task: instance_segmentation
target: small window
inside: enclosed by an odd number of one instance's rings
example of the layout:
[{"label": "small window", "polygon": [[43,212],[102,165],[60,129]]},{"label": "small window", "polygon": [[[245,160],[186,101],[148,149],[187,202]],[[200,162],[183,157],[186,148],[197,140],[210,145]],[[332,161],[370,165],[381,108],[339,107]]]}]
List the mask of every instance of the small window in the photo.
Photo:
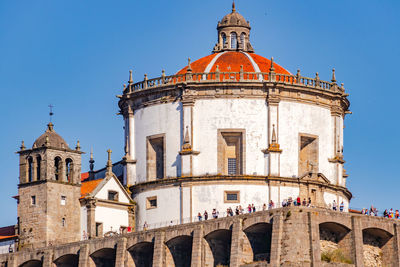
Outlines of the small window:
[{"label": "small window", "polygon": [[36,205],[36,196],[31,196],[31,205]]},{"label": "small window", "polygon": [[63,228],[64,227],[66,226],[66,219],[64,218],[63,217],[61,223]]},{"label": "small window", "polygon": [[231,49],[237,49],[237,36],[235,32],[232,32],[231,35]]},{"label": "small window", "polygon": [[66,205],[66,196],[61,196],[61,200],[60,204],[62,205]]},{"label": "small window", "polygon": [[101,237],[103,234],[103,223],[96,222],[96,237]]},{"label": "small window", "polygon": [[147,209],[152,209],[157,208],[157,197],[155,196],[151,197],[149,197],[148,196],[147,201],[146,205]]},{"label": "small window", "polygon": [[108,200],[114,201],[118,201],[118,192],[114,191],[108,191]]},{"label": "small window", "polygon": [[239,203],[240,201],[240,191],[225,191],[224,194],[224,202],[227,203]]}]

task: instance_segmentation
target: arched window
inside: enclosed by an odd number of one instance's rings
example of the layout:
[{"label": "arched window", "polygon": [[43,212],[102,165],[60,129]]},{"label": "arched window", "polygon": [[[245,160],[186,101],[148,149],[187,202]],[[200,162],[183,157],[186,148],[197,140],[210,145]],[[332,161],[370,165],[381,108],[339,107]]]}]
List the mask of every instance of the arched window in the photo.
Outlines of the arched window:
[{"label": "arched window", "polygon": [[41,157],[39,154],[36,158],[37,165],[36,168],[37,180],[40,180],[41,179],[40,175],[41,177]]},{"label": "arched window", "polygon": [[240,38],[241,44],[241,46],[244,50],[245,46],[245,40],[246,34],[245,33],[241,33]]},{"label": "arched window", "polygon": [[224,47],[226,43],[226,34],[224,33],[221,34],[222,40],[222,47]]},{"label": "arched window", "polygon": [[32,182],[33,180],[33,159],[34,158],[30,157],[28,159],[28,182]]},{"label": "arched window", "polygon": [[73,163],[72,159],[68,158],[67,160],[66,158],[66,177],[68,182],[71,182],[72,176],[73,167]]},{"label": "arched window", "polygon": [[235,32],[232,32],[231,35],[231,49],[237,49],[237,36]]},{"label": "arched window", "polygon": [[61,158],[57,157],[56,157],[54,161],[54,166],[55,180],[57,180],[57,182],[60,178],[60,169],[61,165],[60,167]]}]

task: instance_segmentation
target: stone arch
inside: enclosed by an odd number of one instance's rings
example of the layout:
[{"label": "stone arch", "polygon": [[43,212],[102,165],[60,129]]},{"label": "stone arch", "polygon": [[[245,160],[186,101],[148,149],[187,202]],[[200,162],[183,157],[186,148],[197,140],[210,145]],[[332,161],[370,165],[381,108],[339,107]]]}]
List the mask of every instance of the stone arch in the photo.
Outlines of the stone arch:
[{"label": "stone arch", "polygon": [[58,181],[60,181],[62,176],[62,162],[63,162],[61,157],[60,156],[56,156],[54,159],[54,179]]},{"label": "stone arch", "polygon": [[32,182],[33,180],[34,171],[33,162],[33,157],[29,156],[28,158],[27,156],[27,182]]},{"label": "stone arch", "polygon": [[54,264],[58,267],[78,267],[79,260],[79,256],[76,254],[66,254],[54,260]]},{"label": "stone arch", "polygon": [[112,248],[102,248],[92,253],[90,256],[92,259],[96,267],[113,267],[115,266],[116,258],[116,250]]},{"label": "stone arch", "polygon": [[135,267],[152,267],[153,263],[154,243],[152,242],[141,242],[134,245],[128,249],[129,252],[135,264]]},{"label": "stone arch", "polygon": [[74,166],[73,160],[71,158],[67,158],[65,161],[65,169],[66,181],[69,182],[73,182],[73,178],[74,172],[73,170]]},{"label": "stone arch", "polygon": [[41,155],[37,154],[36,157],[36,174],[37,180],[41,180],[41,174],[42,176],[41,169],[42,159]]},{"label": "stone arch", "polygon": [[363,238],[363,244],[364,266],[368,267],[371,266],[390,266],[394,262],[394,246],[393,235],[387,231],[383,229],[377,228],[366,228],[362,230]]},{"label": "stone arch", "polygon": [[342,260],[348,263],[354,261],[354,255],[352,255],[353,248],[353,244],[350,232],[352,231],[346,226],[342,224],[335,222],[325,222],[319,224],[319,236],[320,242],[321,260],[327,260],[334,255],[343,255]]},{"label": "stone arch", "polygon": [[250,226],[243,230],[247,237],[250,243],[253,254],[253,261],[265,261],[270,262],[271,247],[272,229],[272,224],[264,222],[262,223],[257,223]]},{"label": "stone arch", "polygon": [[192,247],[193,237],[191,236],[186,235],[182,235],[171,239],[170,240],[166,242],[166,244],[173,259],[174,266],[179,267],[190,267],[191,265]]},{"label": "stone arch", "polygon": [[221,265],[225,266],[230,264],[230,252],[231,248],[232,230],[220,229],[211,232],[204,237],[207,242],[209,246],[209,250],[205,253],[210,254],[205,257],[208,259],[212,259],[213,262],[206,262],[210,265],[216,266]]},{"label": "stone arch", "polygon": [[22,264],[18,266],[20,267],[41,267],[43,266],[42,261],[38,260],[30,260],[25,262]]}]

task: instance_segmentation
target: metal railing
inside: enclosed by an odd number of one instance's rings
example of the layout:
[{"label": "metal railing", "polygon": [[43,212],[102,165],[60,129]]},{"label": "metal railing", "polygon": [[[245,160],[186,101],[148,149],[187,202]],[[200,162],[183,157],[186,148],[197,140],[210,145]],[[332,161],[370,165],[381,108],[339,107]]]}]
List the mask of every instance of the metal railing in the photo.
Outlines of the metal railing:
[{"label": "metal railing", "polygon": [[298,74],[297,75],[279,74],[272,72],[244,72],[213,72],[193,73],[189,72],[184,74],[179,74],[167,76],[163,74],[161,77],[151,79],[147,79],[147,74],[143,81],[131,84],[130,83],[123,93],[128,93],[168,85],[173,85],[185,82],[199,83],[216,82],[260,82],[260,83],[269,81],[272,82],[277,82],[294,85],[295,84],[315,88],[326,90],[330,90],[333,85],[337,83],[333,82],[329,82],[320,80],[318,75],[314,78],[303,77]]}]

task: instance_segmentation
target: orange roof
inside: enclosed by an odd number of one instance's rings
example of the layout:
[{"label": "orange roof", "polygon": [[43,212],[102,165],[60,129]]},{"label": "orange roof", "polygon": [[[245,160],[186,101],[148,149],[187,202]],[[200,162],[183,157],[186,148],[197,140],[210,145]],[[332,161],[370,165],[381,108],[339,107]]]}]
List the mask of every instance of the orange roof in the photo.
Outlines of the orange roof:
[{"label": "orange roof", "polygon": [[0,236],[0,240],[8,239],[17,238],[17,235],[13,235],[9,236]]},{"label": "orange roof", "polygon": [[103,179],[96,179],[98,180],[94,180],[83,182],[82,181],[81,188],[81,197],[84,197],[90,194],[100,183]]},{"label": "orange roof", "polygon": [[81,181],[83,181],[87,179],[88,177],[89,179],[89,172],[84,172],[86,173],[81,173]]},{"label": "orange roof", "polygon": [[[241,52],[235,51],[230,51],[226,52],[223,52],[212,54],[195,61],[191,63],[192,73],[215,72],[217,64],[220,72],[239,72],[242,65],[243,67],[243,72],[269,72],[271,65],[271,60],[268,59],[256,54],[252,53]],[[285,74],[290,75],[291,73],[279,65],[274,62],[275,73],[280,74]],[[185,74],[187,71],[187,65],[177,73],[178,74]]]},{"label": "orange roof", "polygon": [[16,235],[15,234],[15,226],[11,225],[13,226],[1,227],[0,230],[0,240],[15,238],[18,236]]}]

